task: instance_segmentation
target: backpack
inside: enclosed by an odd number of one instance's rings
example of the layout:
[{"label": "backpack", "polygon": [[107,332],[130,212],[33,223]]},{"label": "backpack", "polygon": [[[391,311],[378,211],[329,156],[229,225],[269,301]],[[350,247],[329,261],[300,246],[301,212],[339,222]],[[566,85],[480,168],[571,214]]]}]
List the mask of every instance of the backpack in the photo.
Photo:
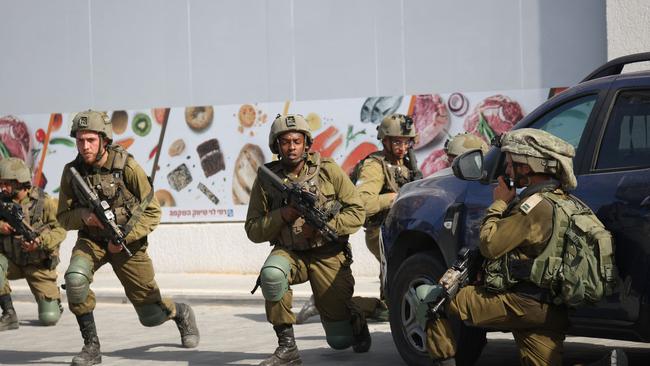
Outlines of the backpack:
[{"label": "backpack", "polygon": [[551,192],[543,192],[542,196],[554,203],[555,210],[553,232],[548,244],[542,253],[533,260],[529,280],[541,287],[549,289],[554,303],[574,307],[599,302],[601,298],[612,294],[616,286],[618,278],[614,255],[614,244],[610,233],[589,207],[574,196],[566,196]]}]

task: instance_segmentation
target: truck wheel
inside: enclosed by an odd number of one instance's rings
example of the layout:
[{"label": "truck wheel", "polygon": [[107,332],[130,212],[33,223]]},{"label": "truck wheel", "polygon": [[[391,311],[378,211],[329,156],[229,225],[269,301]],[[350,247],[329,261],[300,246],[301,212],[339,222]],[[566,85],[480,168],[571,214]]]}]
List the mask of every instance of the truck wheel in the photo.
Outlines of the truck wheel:
[{"label": "truck wheel", "polygon": [[[415,288],[422,284],[435,284],[446,269],[441,260],[437,258],[430,252],[415,254],[406,259],[400,266],[396,273],[390,286],[389,300],[391,333],[396,347],[404,361],[409,365],[419,366],[431,365],[432,361],[426,349],[426,331],[418,325],[415,319]],[[458,321],[454,325],[454,332],[457,337],[458,348],[463,350],[457,355],[456,364],[461,365],[473,365],[478,358],[485,344],[485,330],[465,326]]]}]

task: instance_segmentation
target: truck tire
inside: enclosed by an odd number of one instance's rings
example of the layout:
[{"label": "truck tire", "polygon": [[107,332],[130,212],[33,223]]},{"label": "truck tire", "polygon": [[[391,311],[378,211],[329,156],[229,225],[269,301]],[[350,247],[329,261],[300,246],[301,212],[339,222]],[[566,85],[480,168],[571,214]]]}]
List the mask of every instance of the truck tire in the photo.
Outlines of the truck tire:
[{"label": "truck tire", "polygon": [[[389,288],[390,323],[393,340],[402,358],[408,365],[417,366],[431,365],[432,360],[426,350],[426,331],[416,324],[414,310],[414,288],[422,284],[431,284],[436,283],[438,278],[445,272],[446,268],[441,259],[436,258],[432,252],[421,252],[408,257],[400,266],[394,276]],[[456,364],[466,366],[473,365],[478,358],[486,342],[484,329],[468,327],[458,321],[453,321],[454,332],[457,338],[458,353],[456,359]]]}]

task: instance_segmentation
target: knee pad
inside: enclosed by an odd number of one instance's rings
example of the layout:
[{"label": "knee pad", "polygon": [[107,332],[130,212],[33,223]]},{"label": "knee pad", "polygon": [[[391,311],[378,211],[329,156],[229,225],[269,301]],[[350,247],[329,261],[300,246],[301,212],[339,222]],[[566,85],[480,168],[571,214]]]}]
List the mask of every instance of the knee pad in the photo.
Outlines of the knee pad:
[{"label": "knee pad", "polygon": [[140,323],[144,326],[149,327],[157,326],[163,323],[169,319],[169,315],[159,304],[155,303],[154,304],[134,305],[135,310],[138,315]]},{"label": "knee pad", "polygon": [[7,280],[8,264],[9,264],[8,260],[4,254],[0,253],[0,291],[1,291],[5,284],[6,278]]},{"label": "knee pad", "polygon": [[38,314],[41,325],[48,326],[52,326],[56,324],[61,317],[62,309],[61,305],[59,300],[53,300],[43,299],[37,301],[38,305]]},{"label": "knee pad", "polygon": [[264,298],[269,301],[276,302],[283,298],[289,287],[288,278],[290,271],[290,264],[286,257],[274,255],[268,258],[264,264],[260,273],[261,287]]},{"label": "knee pad", "polygon": [[74,256],[71,260],[68,268],[65,274],[66,293],[69,303],[74,304],[79,304],[84,303],[88,296],[90,283],[92,278],[92,263],[84,257],[78,256]]},{"label": "knee pad", "polygon": [[328,322],[322,322],[322,324],[326,334],[326,340],[330,347],[334,349],[339,350],[345,349],[353,345],[354,341],[353,329],[349,320],[342,320],[344,321]]}]

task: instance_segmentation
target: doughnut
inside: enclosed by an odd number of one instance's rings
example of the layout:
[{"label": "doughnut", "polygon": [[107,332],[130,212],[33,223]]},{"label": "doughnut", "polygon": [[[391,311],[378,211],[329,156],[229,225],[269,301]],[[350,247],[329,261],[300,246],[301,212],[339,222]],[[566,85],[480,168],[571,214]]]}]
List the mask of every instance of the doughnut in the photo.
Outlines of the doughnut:
[{"label": "doughnut", "polygon": [[203,130],[209,127],[213,120],[213,114],[214,114],[212,106],[198,106],[196,107],[187,107],[185,110],[185,118],[186,122],[191,129],[198,132]]}]

